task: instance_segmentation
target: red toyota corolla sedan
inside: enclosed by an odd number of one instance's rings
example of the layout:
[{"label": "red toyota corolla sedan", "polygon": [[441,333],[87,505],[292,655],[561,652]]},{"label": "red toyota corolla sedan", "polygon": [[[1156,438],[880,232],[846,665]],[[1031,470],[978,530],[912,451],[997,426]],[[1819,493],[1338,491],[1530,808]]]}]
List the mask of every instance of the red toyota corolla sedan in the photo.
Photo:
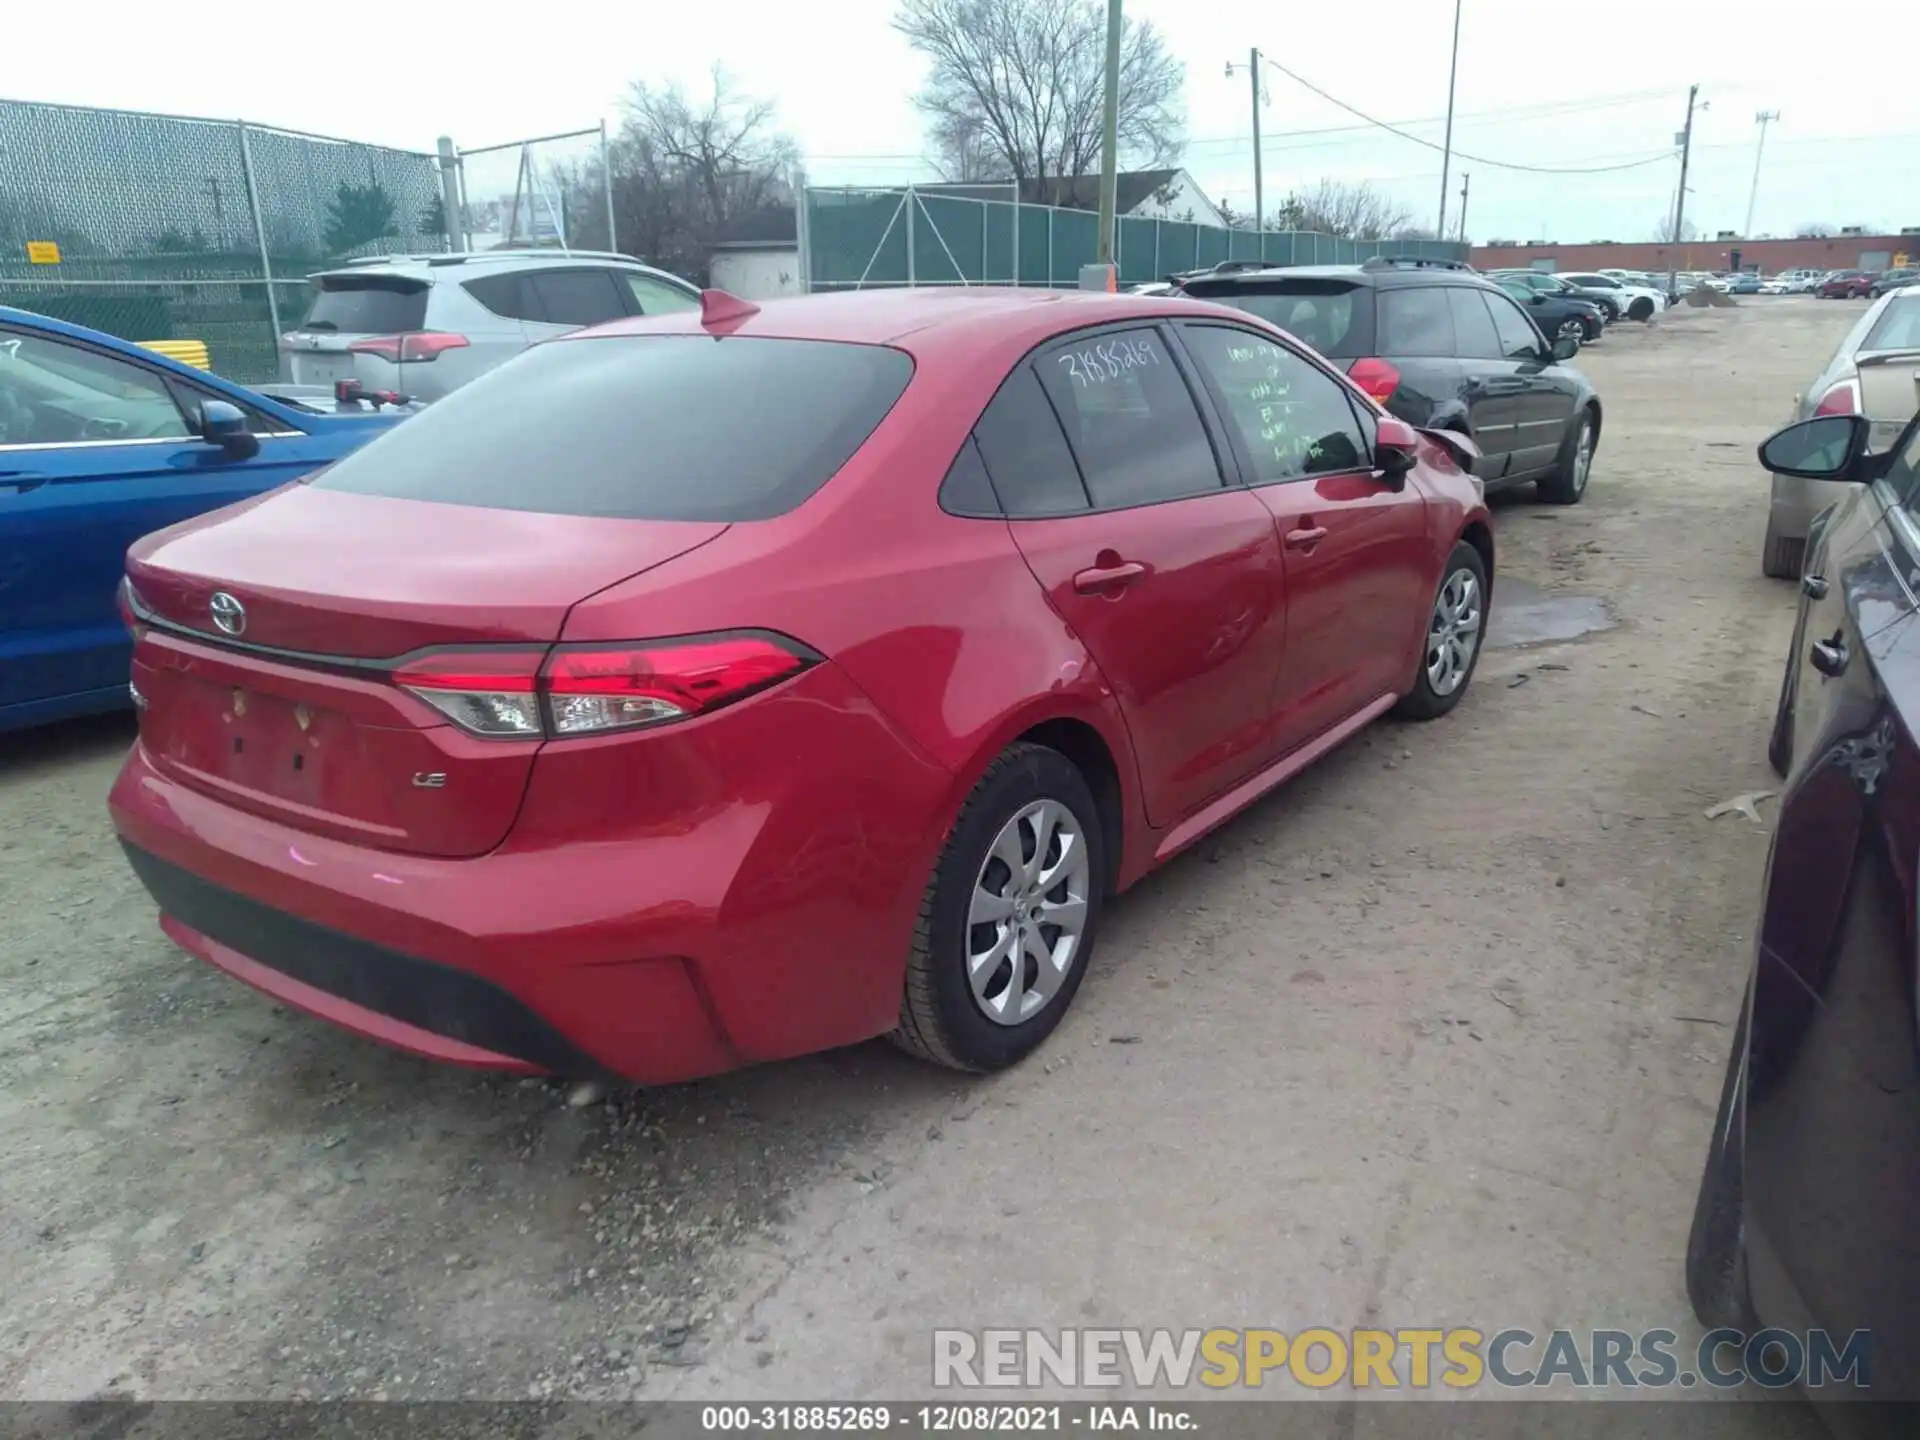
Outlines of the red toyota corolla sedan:
[{"label": "red toyota corolla sedan", "polygon": [[887,1034],[923,1057],[977,1071],[1018,1061],[1057,1025],[1089,965],[1104,901],[1390,709],[1432,718],[1460,701],[1481,648],[1493,567],[1492,536],[1465,445],[1388,418],[1317,356],[1245,314],[1181,299],[976,289],[838,295],[753,306],[711,291],[699,313],[603,326],[536,347],[306,481],[143,539],[130,552],[125,592],[141,733],[110,798],[120,838],[178,945],[288,1004],[421,1055],[474,1066],[663,1083]]}]

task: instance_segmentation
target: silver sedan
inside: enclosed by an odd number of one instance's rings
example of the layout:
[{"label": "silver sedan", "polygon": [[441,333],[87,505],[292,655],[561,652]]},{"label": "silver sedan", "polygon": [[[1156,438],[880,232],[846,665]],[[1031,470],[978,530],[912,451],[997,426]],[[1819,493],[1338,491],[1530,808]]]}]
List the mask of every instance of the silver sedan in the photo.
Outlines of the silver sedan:
[{"label": "silver sedan", "polygon": [[[1920,286],[1890,292],[1871,305],[1845,337],[1822,372],[1796,400],[1789,423],[1822,414],[1864,414],[1872,422],[1870,444],[1876,450],[1891,444],[1920,407]],[[1848,491],[1847,483],[1772,476],[1771,504],[1763,551],[1763,572],[1771,577],[1794,579],[1801,573],[1805,543],[1813,518]]]}]

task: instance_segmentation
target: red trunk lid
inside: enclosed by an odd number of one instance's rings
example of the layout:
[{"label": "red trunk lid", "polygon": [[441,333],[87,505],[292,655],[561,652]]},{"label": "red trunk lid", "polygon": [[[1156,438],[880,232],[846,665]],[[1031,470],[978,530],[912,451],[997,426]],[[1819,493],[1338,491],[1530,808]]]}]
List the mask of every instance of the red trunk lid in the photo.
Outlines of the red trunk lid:
[{"label": "red trunk lid", "polygon": [[[438,712],[392,683],[384,662],[429,646],[515,643],[542,646],[555,640],[576,601],[713,540],[726,524],[587,518],[373,497],[295,486],[241,508],[148,536],[129,552],[128,576],[141,606],[163,625],[145,630],[136,648],[133,680],[146,702],[140,737],[157,768],[230,804],[311,832],[391,850],[450,856],[481,854],[500,843],[518,811],[539,739],[477,739],[450,725]],[[232,597],[246,612],[239,634],[222,634],[212,618],[215,593]]]}]

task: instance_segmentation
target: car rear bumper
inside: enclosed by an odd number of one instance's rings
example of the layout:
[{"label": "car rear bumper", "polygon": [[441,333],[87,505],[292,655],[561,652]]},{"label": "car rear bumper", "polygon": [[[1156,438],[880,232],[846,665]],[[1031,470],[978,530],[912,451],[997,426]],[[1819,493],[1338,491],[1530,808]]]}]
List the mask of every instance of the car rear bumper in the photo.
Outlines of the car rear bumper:
[{"label": "car rear bumper", "polygon": [[[159,771],[137,743],[110,794],[111,815],[134,869],[161,909],[163,928],[182,948],[290,1005],[379,1041],[451,1063],[529,1073],[618,1076],[642,1084],[663,1084],[867,1039],[896,1023],[906,950],[955,778],[899,740],[834,667],[824,666],[763,706],[766,715],[743,732],[755,755],[725,767],[737,792],[669,824],[644,814],[645,785],[616,771],[591,795],[566,781],[543,802],[537,775],[520,826],[536,832],[557,803],[572,822],[569,837],[462,859],[394,853],[319,836],[234,808]],[[825,711],[832,765],[807,764],[813,746],[771,744],[774,730],[798,737],[796,712]],[[624,831],[584,823],[605,816]]]}]

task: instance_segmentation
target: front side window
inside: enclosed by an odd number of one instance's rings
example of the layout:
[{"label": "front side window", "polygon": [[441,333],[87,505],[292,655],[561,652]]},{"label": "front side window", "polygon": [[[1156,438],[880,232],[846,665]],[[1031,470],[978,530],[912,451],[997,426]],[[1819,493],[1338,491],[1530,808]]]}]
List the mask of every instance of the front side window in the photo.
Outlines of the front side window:
[{"label": "front side window", "polygon": [[1539,358],[1542,348],[1539,334],[1526,315],[1507,296],[1489,293],[1485,297],[1499,340],[1503,358],[1514,360],[1534,360]]},{"label": "front side window", "polygon": [[651,316],[699,309],[699,300],[683,291],[651,276],[628,272],[622,275],[638,313]]},{"label": "front side window", "polygon": [[0,447],[30,445],[188,438],[189,430],[162,377],[136,364],[88,348],[38,335],[0,330]]},{"label": "front side window", "polygon": [[1254,483],[1277,483],[1367,467],[1368,447],[1344,387],[1309,362],[1262,335],[1225,326],[1185,325],[1181,330],[1188,349],[1215,389],[1252,460]]},{"label": "front side window", "polygon": [[1076,337],[1037,358],[1036,365],[1077,460],[1094,508],[1103,509],[1149,504],[1219,490],[1224,480],[1191,392],[1160,335],[1150,327]]}]

